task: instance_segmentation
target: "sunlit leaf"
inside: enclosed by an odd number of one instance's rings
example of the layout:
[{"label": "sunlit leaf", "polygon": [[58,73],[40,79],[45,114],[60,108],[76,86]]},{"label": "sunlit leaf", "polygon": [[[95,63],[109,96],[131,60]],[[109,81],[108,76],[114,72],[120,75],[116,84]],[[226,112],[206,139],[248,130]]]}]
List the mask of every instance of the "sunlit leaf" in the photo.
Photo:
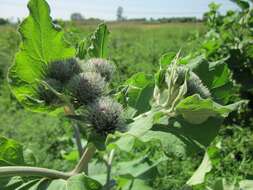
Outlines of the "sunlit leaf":
[{"label": "sunlit leaf", "polygon": [[45,0],[31,0],[28,5],[30,15],[24,20],[20,26],[19,31],[22,37],[22,41],[19,52],[16,54],[15,61],[9,71],[9,83],[13,93],[21,104],[32,111],[41,112],[58,112],[59,108],[54,106],[48,107],[42,101],[38,100],[37,91],[38,81],[42,80],[45,73],[45,69],[48,64],[53,61],[63,60],[75,56],[75,49],[70,47],[63,39],[63,32],[53,24],[50,15],[50,10],[48,5]]}]

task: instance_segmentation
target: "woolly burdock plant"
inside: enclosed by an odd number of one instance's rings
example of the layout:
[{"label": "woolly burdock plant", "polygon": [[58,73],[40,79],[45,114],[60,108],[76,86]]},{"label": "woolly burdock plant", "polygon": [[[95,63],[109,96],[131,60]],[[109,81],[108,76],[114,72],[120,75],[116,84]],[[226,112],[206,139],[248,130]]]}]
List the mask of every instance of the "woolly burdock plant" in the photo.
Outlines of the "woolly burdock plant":
[{"label": "woolly burdock plant", "polygon": [[91,104],[90,104],[88,108],[87,119],[88,123],[89,123],[96,133],[102,136],[107,136],[108,134],[112,134],[116,131],[122,131],[124,130],[124,126],[123,109],[121,105],[119,103],[108,97],[101,97]]},{"label": "woolly burdock plant", "polygon": [[110,81],[112,78],[115,71],[115,66],[113,65],[107,60],[99,58],[95,58],[88,60],[88,62],[83,65],[84,70],[100,73],[103,78],[105,78],[105,81]]},{"label": "woolly burdock plant", "polygon": [[75,100],[78,104],[86,105],[94,101],[99,97],[103,95],[106,85],[106,83],[99,73],[93,72],[85,72],[74,76],[69,82],[68,87],[69,92],[70,90],[71,95]]}]

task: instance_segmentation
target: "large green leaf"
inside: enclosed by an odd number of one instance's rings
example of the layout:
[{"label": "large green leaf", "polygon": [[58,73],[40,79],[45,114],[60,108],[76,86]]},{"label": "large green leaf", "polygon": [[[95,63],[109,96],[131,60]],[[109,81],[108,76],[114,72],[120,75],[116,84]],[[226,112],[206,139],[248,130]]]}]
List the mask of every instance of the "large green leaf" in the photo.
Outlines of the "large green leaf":
[{"label": "large green leaf", "polygon": [[206,174],[210,172],[212,168],[212,164],[208,155],[208,153],[205,153],[205,155],[200,165],[196,171],[194,173],[191,178],[187,181],[187,185],[193,186],[196,185],[204,183]]},{"label": "large green leaf", "polygon": [[212,96],[214,100],[226,104],[229,100],[234,94],[235,89],[234,89],[231,77],[231,73],[226,63],[226,58],[220,60],[215,62],[208,62],[202,55],[200,56],[195,58],[189,61],[187,65],[191,70],[199,76],[202,81],[204,85],[206,85],[211,92]]},{"label": "large green leaf", "polygon": [[44,179],[36,180],[32,180],[23,184],[16,189],[19,190],[101,190],[102,186],[100,183],[93,179],[89,177],[82,174],[81,174],[71,177],[67,180],[60,179],[56,180]]},{"label": "large green leaf", "polygon": [[206,121],[208,118],[213,117],[223,117],[223,118],[227,117],[230,112],[235,110],[238,104],[239,103],[232,105],[227,106],[223,106],[221,105],[216,103],[210,99],[204,99],[199,96],[200,95],[195,94],[195,95],[188,97],[183,100],[176,106],[176,110],[178,114],[182,115],[184,119],[190,123],[195,124],[200,124]]},{"label": "large green leaf", "polygon": [[162,56],[160,59],[160,68],[163,69],[167,69],[168,65],[170,65],[173,60],[176,56],[176,53],[172,52],[168,52],[170,53],[167,53],[163,55]]},{"label": "large green leaf", "polygon": [[160,158],[154,162],[147,157],[142,157],[144,158],[140,158],[133,160],[129,161],[121,162],[116,165],[115,172],[119,175],[130,175],[134,178],[137,178],[141,176],[150,170],[155,167],[161,162],[166,160],[165,156]]},{"label": "large green leaf", "polygon": [[150,105],[150,101],[153,96],[154,86],[154,84],[153,77],[144,73],[141,72],[134,75],[129,79],[125,82],[124,86],[126,86],[126,89],[124,93],[121,95],[125,97],[120,99],[125,99],[127,103],[127,105],[137,110],[136,114],[140,114],[150,110],[151,106]]},{"label": "large green leaf", "polygon": [[111,138],[110,142],[114,141],[113,143],[123,150],[129,151],[133,145],[136,137],[139,141],[148,142],[155,140],[161,142],[161,150],[168,154],[173,154],[179,156],[184,156],[189,155],[195,153],[199,151],[203,151],[212,141],[218,134],[219,128],[223,121],[223,117],[211,117],[207,119],[207,120],[200,124],[194,124],[189,122],[179,115],[174,117],[169,117],[158,110],[154,109],[150,111],[135,118],[133,122],[128,125],[128,131],[124,133],[120,134],[115,134],[115,139]]},{"label": "large green leaf", "polygon": [[250,7],[250,6],[249,2],[248,2],[244,0],[230,0],[233,2],[237,4],[241,9],[246,10],[244,9],[249,9]]},{"label": "large green leaf", "polygon": [[9,71],[9,83],[13,93],[23,106],[37,112],[51,112],[56,111],[58,107],[47,107],[42,101],[38,100],[37,92],[36,91],[38,83],[43,77],[45,73],[45,69],[48,64],[53,61],[61,60],[73,57],[75,54],[75,49],[71,48],[63,39],[63,32],[53,24],[50,15],[50,10],[48,5],[45,0],[30,0],[28,7],[31,14],[21,23],[19,30],[22,38],[22,42],[20,46],[20,51],[16,54],[15,61]]},{"label": "large green leaf", "polygon": [[145,142],[149,142],[151,140],[157,140],[161,141],[162,146],[161,147],[168,155],[185,156],[194,154],[198,152],[201,152],[206,149],[217,135],[219,130],[220,125],[222,124],[223,120],[218,118],[210,118],[205,122],[201,124],[192,124],[184,120],[182,117],[179,116],[174,118],[169,119],[168,125],[155,125],[148,131],[141,136],[140,139]]},{"label": "large green leaf", "polygon": [[152,110],[150,111],[145,113],[135,118],[133,122],[128,125],[129,130],[128,131],[126,134],[127,135],[131,135],[136,137],[140,137],[152,128],[156,120],[156,110]]},{"label": "large green leaf", "polygon": [[144,180],[139,179],[135,179],[127,176],[123,177],[124,176],[117,178],[118,187],[119,189],[124,190],[150,190],[154,189],[149,186],[147,184]]},{"label": "large green leaf", "polygon": [[87,52],[89,56],[89,57],[102,58],[107,58],[108,51],[107,47],[108,37],[110,33],[106,24],[102,23],[104,24],[100,24],[94,33],[88,38],[86,44],[87,42],[88,49],[87,47]]}]

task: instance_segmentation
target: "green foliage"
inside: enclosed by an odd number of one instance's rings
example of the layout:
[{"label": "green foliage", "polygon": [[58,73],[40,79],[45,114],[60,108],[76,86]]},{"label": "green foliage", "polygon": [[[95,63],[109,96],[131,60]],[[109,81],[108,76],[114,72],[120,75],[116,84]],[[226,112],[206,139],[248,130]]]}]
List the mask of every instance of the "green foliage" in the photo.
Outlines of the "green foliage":
[{"label": "green foliage", "polygon": [[182,115],[185,120],[193,124],[200,124],[209,119],[207,118],[214,117],[219,117],[223,118],[227,117],[229,113],[233,110],[235,110],[236,105],[223,106],[218,104],[214,102],[210,99],[203,99],[198,95],[195,95],[188,97],[180,102],[176,107],[176,111],[181,115]]},{"label": "green foliage", "polygon": [[126,107],[128,106],[138,111],[137,112],[136,114],[140,114],[145,112],[149,110],[151,107],[149,102],[153,94],[154,83],[151,76],[144,73],[137,73],[127,80],[122,86],[122,90],[116,96],[119,101]]},{"label": "green foliage", "polygon": [[0,137],[0,151],[1,149],[0,156],[0,164],[1,166],[12,165],[19,165],[24,164],[23,147],[19,144],[13,140],[8,139],[3,137]]},{"label": "green foliage", "polygon": [[26,107],[34,111],[48,112],[48,111],[52,112],[57,111],[57,106],[48,107],[39,100],[37,94],[36,89],[40,80],[44,80],[43,79],[45,72],[45,67],[50,63],[54,61],[63,60],[74,56],[75,50],[69,47],[67,43],[63,39],[63,33],[51,23],[52,19],[49,15],[50,12],[48,4],[43,0],[33,0],[29,2],[28,7],[30,11],[30,15],[21,25],[19,30],[22,36],[23,41],[20,47],[20,51],[16,55],[15,62],[9,71],[9,82],[13,93],[20,102]]},{"label": "green foliage", "polygon": [[107,47],[108,37],[110,33],[108,29],[106,24],[100,24],[94,33],[89,36],[90,37],[85,40],[87,41],[84,40],[79,43],[77,51],[77,57],[81,58],[79,59],[84,59],[86,55],[87,56],[91,58],[107,58]]},{"label": "green foliage", "polygon": [[22,188],[26,189],[27,188],[37,190],[49,190],[53,189],[62,190],[99,190],[102,188],[101,184],[93,179],[90,178],[84,175],[81,174],[70,178],[67,180],[51,180],[47,179],[37,180],[37,182],[31,185],[31,182],[26,183],[22,185]]},{"label": "green foliage", "polygon": [[[252,93],[253,83],[252,50],[253,47],[252,42],[252,17],[253,13],[252,4],[249,0],[233,0],[241,10],[236,11],[229,11],[223,16],[219,11],[219,6],[212,4],[211,9],[206,15],[206,23],[210,32],[207,33],[203,39],[202,47],[197,54],[201,53],[205,56],[207,60],[215,62],[219,62],[221,59],[226,65],[228,71],[229,68],[232,77],[236,82],[239,86],[239,94],[241,98],[250,100],[249,109],[242,112],[241,117],[239,122],[250,124],[250,120],[252,113]],[[228,89],[231,87],[226,87],[228,94]],[[220,94],[219,90],[217,94]]]},{"label": "green foliage", "polygon": [[[22,105],[34,111],[40,111],[48,113],[57,112],[59,107],[65,106],[65,112],[70,119],[75,119],[81,126],[82,135],[91,143],[95,144],[98,148],[90,168],[94,167],[89,177],[81,173],[87,170],[83,168],[77,173],[67,173],[69,176],[67,180],[63,179],[12,178],[4,182],[5,188],[34,189],[71,189],[112,189],[152,189],[154,179],[158,174],[159,165],[170,159],[182,159],[207,152],[202,164],[187,184],[194,185],[204,182],[207,174],[221,162],[208,147],[217,135],[224,118],[231,112],[237,109],[240,102],[227,105],[228,103],[238,101],[231,95],[235,90],[234,85],[231,81],[231,72],[226,64],[229,57],[217,56],[218,49],[213,49],[224,43],[207,42],[204,46],[209,52],[201,50],[197,54],[180,58],[180,54],[170,53],[165,54],[160,60],[160,68],[156,75],[141,73],[137,73],[117,88],[112,90],[105,89],[108,81],[99,68],[95,71],[85,70],[81,74],[81,69],[76,72],[67,64],[74,62],[78,65],[87,63],[78,63],[73,59],[75,50],[64,42],[62,32],[52,24],[47,3],[43,0],[31,0],[29,4],[30,15],[23,23],[20,30],[22,37],[21,51],[16,55],[15,64],[10,68],[9,80],[12,91]],[[104,58],[108,56],[106,47],[109,32],[105,24],[101,24],[95,32],[84,41],[79,43],[76,56],[81,59],[90,58]],[[113,100],[102,102],[105,98],[101,95],[114,96],[124,107],[125,120],[120,118],[122,111],[121,106]],[[2,156],[5,164],[12,160],[5,152],[9,145],[3,144],[2,148],[6,158]],[[213,3],[210,15],[215,17],[210,20],[215,23],[217,7]],[[63,68],[63,72],[48,72],[50,69],[54,71],[53,63],[57,63],[57,68]],[[228,184],[219,181],[213,186],[221,189]],[[247,6],[244,1],[237,1],[243,10],[248,10]],[[72,151],[67,159],[75,160],[76,154]],[[251,186],[250,181],[243,181],[241,187]],[[116,150],[115,162],[110,158]],[[97,90],[97,84],[100,88],[98,94],[92,92]],[[104,165],[96,172],[97,165]],[[89,128],[95,129],[99,136]],[[124,126],[125,131],[118,131]],[[71,70],[70,74],[64,70]],[[217,23],[216,29],[221,25]],[[211,56],[216,55],[217,60]],[[54,82],[48,80],[54,78]],[[207,95],[203,95],[206,89]],[[49,79],[47,74],[51,73]],[[59,78],[58,74],[64,76]]]}]

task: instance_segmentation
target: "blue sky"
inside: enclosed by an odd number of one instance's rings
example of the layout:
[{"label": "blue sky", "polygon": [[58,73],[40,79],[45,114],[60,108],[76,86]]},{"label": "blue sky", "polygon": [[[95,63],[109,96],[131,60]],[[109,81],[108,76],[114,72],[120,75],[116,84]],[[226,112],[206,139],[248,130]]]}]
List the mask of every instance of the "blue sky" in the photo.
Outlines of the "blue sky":
[{"label": "blue sky", "polygon": [[[83,14],[86,18],[92,17],[96,17],[107,20],[111,20],[115,19],[116,15],[116,10],[118,6],[122,6],[124,9],[124,16],[128,18],[140,18],[144,17],[149,18],[151,17],[156,18],[162,17],[185,16],[193,16],[202,17],[203,13],[208,10],[208,4],[213,1],[219,3],[223,5],[221,10],[224,12],[229,9],[234,9],[235,5],[228,0],[47,0],[52,8],[52,17],[57,18],[69,19],[71,13],[75,12],[79,12]],[[28,0],[0,0],[0,17],[17,19],[16,18],[24,18],[28,13],[26,6]]]}]

